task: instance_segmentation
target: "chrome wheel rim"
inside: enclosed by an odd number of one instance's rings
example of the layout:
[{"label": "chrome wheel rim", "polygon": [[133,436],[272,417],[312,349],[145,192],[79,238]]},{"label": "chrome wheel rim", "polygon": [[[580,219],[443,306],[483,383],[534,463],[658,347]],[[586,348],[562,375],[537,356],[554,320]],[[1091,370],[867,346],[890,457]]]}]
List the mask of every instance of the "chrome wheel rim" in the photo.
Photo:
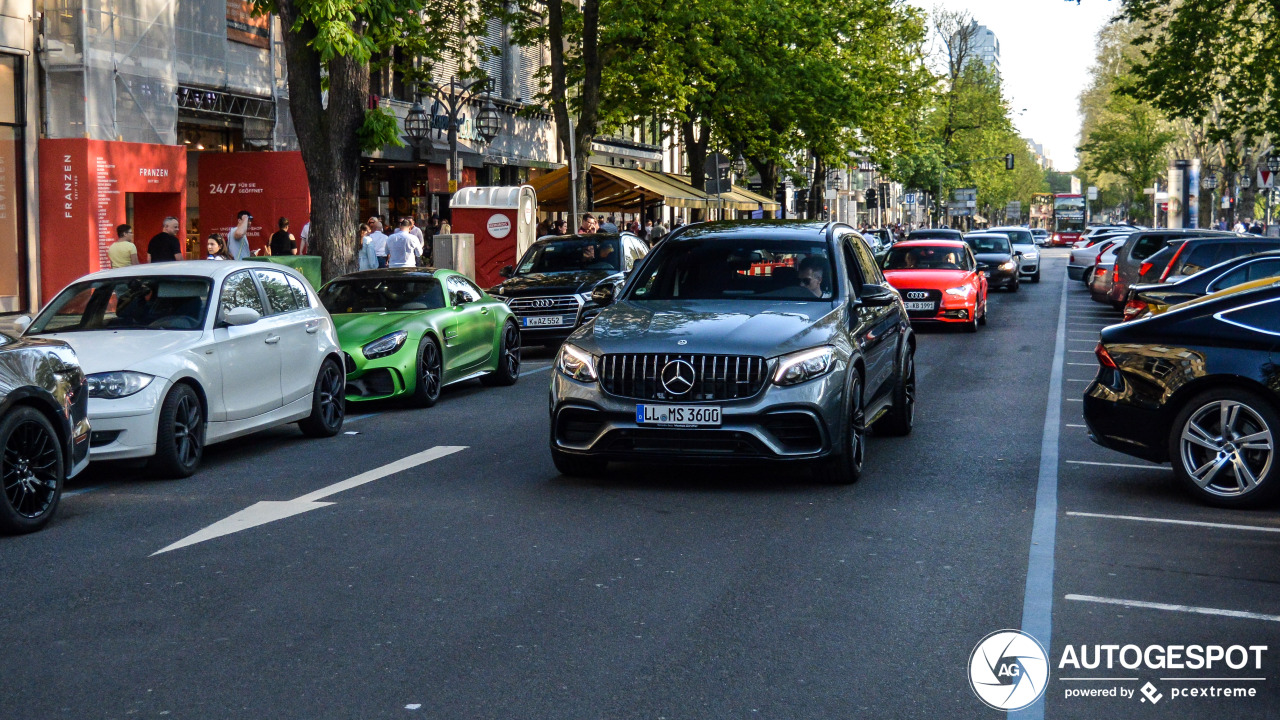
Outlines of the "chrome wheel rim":
[{"label": "chrome wheel rim", "polygon": [[44,514],[54,501],[60,480],[58,466],[58,443],[40,423],[28,419],[15,427],[7,440],[3,452],[2,475],[5,496],[11,508],[19,515],[26,518],[37,518]]},{"label": "chrome wheel rim", "polygon": [[1258,413],[1246,404],[1233,400],[1220,400],[1204,405],[1191,415],[1183,426],[1180,441],[1180,454],[1183,467],[1198,487],[1211,494],[1223,497],[1237,497],[1253,492],[1268,475],[1275,453],[1275,442],[1272,430]]},{"label": "chrome wheel rim", "polygon": [[345,411],[344,384],[344,377],[332,363],[326,363],[322,371],[318,387],[321,419],[327,427],[333,428],[339,426],[343,419]]},{"label": "chrome wheel rim", "polygon": [[853,466],[860,469],[863,463],[865,447],[864,439],[865,431],[865,414],[862,402],[862,383],[860,378],[854,381],[851,390],[853,405],[850,418],[850,447],[848,448]]},{"label": "chrome wheel rim", "polygon": [[190,394],[184,394],[179,400],[174,414],[173,431],[173,439],[177,457],[184,466],[191,466],[198,462],[202,447],[202,413],[198,400]]},{"label": "chrome wheel rim", "polygon": [[421,384],[427,397],[434,398],[438,396],[441,387],[440,382],[441,365],[439,351],[435,343],[427,341],[423,349],[419,372]]},{"label": "chrome wheel rim", "polygon": [[521,338],[519,330],[513,324],[507,324],[504,331],[503,345],[504,351],[502,360],[506,373],[512,377],[518,376],[521,359]]}]

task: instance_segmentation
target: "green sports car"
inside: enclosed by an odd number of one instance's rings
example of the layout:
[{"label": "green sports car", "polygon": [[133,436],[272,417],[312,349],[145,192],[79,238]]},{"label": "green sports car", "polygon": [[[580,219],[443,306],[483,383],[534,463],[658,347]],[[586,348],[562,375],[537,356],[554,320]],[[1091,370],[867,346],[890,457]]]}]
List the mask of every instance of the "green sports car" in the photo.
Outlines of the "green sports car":
[{"label": "green sports car", "polygon": [[512,313],[504,303],[493,299],[463,275],[450,270],[423,268],[366,270],[336,278],[322,287],[318,295],[333,319],[345,355],[348,401],[364,401],[403,396],[424,407],[434,405],[445,385],[477,377],[487,385],[512,385],[518,380],[521,357],[520,332]]}]

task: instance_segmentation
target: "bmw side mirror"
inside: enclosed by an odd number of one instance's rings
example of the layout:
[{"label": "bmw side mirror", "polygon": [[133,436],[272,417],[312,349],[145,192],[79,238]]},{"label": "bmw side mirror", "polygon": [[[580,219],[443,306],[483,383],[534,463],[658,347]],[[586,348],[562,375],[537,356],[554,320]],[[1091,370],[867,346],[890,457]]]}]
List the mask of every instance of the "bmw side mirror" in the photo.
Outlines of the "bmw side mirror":
[{"label": "bmw side mirror", "polygon": [[243,307],[237,307],[223,313],[223,321],[230,326],[240,326],[249,325],[258,322],[261,318],[261,314],[252,308]]},{"label": "bmw side mirror", "polygon": [[612,304],[615,299],[616,287],[612,284],[607,283],[596,287],[591,294],[592,301],[596,304],[602,306],[606,306]]},{"label": "bmw side mirror", "polygon": [[866,284],[862,286],[859,300],[862,305],[870,307],[882,307],[891,305],[896,303],[899,296],[895,291],[888,287],[876,284]]},{"label": "bmw side mirror", "polygon": [[510,278],[514,276],[514,270],[513,266],[509,265],[502,268],[499,273],[501,277],[506,278]]},{"label": "bmw side mirror", "polygon": [[27,315],[22,315],[13,320],[13,325],[17,333],[20,335],[32,324],[32,318]]}]

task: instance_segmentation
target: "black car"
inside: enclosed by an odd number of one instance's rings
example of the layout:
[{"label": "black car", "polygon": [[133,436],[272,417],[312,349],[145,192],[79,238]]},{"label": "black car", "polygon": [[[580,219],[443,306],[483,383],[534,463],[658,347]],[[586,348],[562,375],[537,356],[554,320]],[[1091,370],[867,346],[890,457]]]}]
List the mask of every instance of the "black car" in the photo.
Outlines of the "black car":
[{"label": "black car", "polygon": [[1084,416],[1091,438],[1103,446],[1154,462],[1171,462],[1176,476],[1191,493],[1211,504],[1226,507],[1257,506],[1275,497],[1280,488],[1280,467],[1275,454],[1280,431],[1280,287],[1269,287],[1199,302],[1163,314],[1103,329],[1096,353],[1101,368],[1084,395]]},{"label": "black car", "polygon": [[943,228],[925,228],[911,231],[906,240],[948,240],[963,241],[963,233],[959,230]]},{"label": "black car", "polygon": [[1021,253],[1015,252],[1007,235],[994,233],[972,233],[964,236],[964,240],[970,247],[982,271],[987,278],[989,288],[1002,288],[1016,293],[1020,286],[1020,275]]},{"label": "black car", "polygon": [[527,345],[557,345],[582,324],[597,315],[601,307],[592,302],[592,292],[602,285],[619,286],[637,261],[647,253],[648,245],[631,233],[607,234],[554,236],[541,238],[528,249],[517,266],[502,268],[502,274],[506,280],[488,290],[489,294],[507,303],[520,323],[523,343]]},{"label": "black car", "polygon": [[638,265],[616,297],[610,284],[596,290],[597,301],[607,306],[593,322],[579,329],[563,343],[555,362],[550,403],[550,451],[556,467],[566,475],[600,475],[611,460],[723,463],[775,461],[810,465],[823,482],[852,483],[861,476],[868,427],[903,436],[912,430],[915,403],[914,338],[902,301],[881,273],[867,243],[851,227],[832,223],[754,220],[691,225],[670,234]]},{"label": "black car", "polygon": [[1179,244],[1159,277],[1161,283],[1170,282],[1196,274],[1205,269],[1226,261],[1263,252],[1280,250],[1280,239],[1251,236],[1229,238],[1211,237],[1191,238]]},{"label": "black car", "polygon": [[1147,314],[1151,308],[1160,311],[1168,307],[1248,282],[1270,278],[1280,278],[1280,250],[1232,258],[1177,281],[1163,284],[1138,285],[1131,288],[1129,299],[1124,309],[1124,319],[1133,319]]},{"label": "black car", "polygon": [[0,505],[0,532],[11,534],[32,532],[41,529],[56,511],[66,479],[75,475],[87,465],[90,439],[87,411],[88,394],[85,376],[72,349],[61,341],[16,338],[0,333],[0,482],[4,498]]}]

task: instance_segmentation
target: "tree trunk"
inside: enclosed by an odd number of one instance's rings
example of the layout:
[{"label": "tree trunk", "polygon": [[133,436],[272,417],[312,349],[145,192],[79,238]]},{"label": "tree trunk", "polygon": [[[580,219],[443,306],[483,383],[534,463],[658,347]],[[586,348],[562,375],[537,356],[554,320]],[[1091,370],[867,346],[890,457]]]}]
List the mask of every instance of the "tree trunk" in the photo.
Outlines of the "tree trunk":
[{"label": "tree trunk", "polygon": [[[322,257],[322,278],[326,281],[355,270],[357,228],[359,220],[358,187],[361,152],[357,133],[363,124],[368,94],[369,74],[367,66],[347,57],[336,57],[328,66],[328,106],[322,102],[322,83],[318,60],[308,43],[315,37],[315,27],[305,22],[299,30],[284,32],[284,47],[290,94],[290,110],[307,174],[311,201],[309,251]],[[293,0],[280,0],[277,7],[284,28],[294,28],[299,14]]]},{"label": "tree trunk", "polygon": [[585,77],[579,89],[580,114],[576,126],[571,126],[564,52],[565,38],[562,5],[557,1],[547,3],[548,41],[550,51],[552,111],[557,127],[557,134],[566,156],[577,169],[571,191],[576,199],[576,213],[570,217],[570,231],[576,232],[582,214],[588,209],[587,178],[591,145],[597,130],[600,86],[602,69],[598,48],[599,28],[599,0],[583,0],[581,7],[583,18],[583,33],[580,41]]},{"label": "tree trunk", "polygon": [[[760,178],[761,182],[761,190],[759,194],[772,199],[776,202],[777,190],[777,167],[776,163],[758,158],[752,157],[748,159]],[[775,217],[780,218],[785,217],[785,205],[776,212]]]},{"label": "tree trunk", "polygon": [[[696,189],[706,192],[706,180],[705,165],[708,154],[709,134],[706,128],[702,128],[701,138],[698,134],[699,127],[693,119],[681,120],[680,127],[688,161],[691,185]],[[706,218],[703,209],[690,209],[690,222],[699,222]]]}]

